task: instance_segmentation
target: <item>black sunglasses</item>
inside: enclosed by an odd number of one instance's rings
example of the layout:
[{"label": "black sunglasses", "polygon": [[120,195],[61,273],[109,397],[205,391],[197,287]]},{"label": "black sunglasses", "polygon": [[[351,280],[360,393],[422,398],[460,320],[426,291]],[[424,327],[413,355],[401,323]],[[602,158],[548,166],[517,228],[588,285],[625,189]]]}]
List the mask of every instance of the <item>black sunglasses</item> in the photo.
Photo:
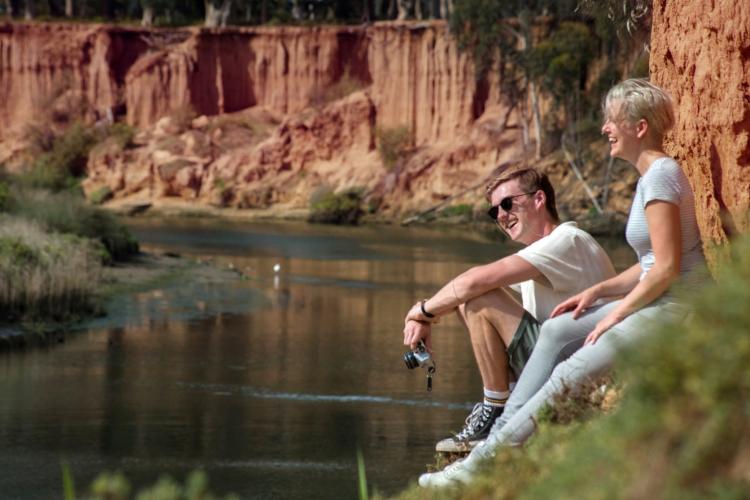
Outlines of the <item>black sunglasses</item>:
[{"label": "black sunglasses", "polygon": [[513,199],[522,196],[535,194],[537,192],[534,191],[506,197],[501,200],[498,205],[492,206],[487,212],[490,218],[496,222],[500,207],[507,212],[512,208],[513,204]]}]

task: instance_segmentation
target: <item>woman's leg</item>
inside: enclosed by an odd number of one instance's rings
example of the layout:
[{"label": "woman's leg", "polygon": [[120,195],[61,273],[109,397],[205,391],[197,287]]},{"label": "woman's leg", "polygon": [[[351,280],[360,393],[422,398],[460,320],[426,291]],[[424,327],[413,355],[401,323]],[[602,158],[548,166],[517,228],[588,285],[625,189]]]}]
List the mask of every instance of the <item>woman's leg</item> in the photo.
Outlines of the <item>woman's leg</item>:
[{"label": "woman's leg", "polygon": [[522,443],[536,430],[535,417],[542,408],[553,401],[554,396],[565,388],[576,388],[584,382],[605,374],[611,369],[618,351],[624,346],[632,344],[653,331],[653,323],[671,320],[678,321],[685,316],[687,309],[681,304],[659,301],[634,313],[602,335],[595,344],[582,347],[566,361],[561,363],[554,369],[550,378],[534,396],[519,410],[509,420],[502,428],[495,428],[489,438],[485,449],[499,445],[513,445]]},{"label": "woman's leg", "polygon": [[549,378],[555,366],[580,348],[588,334],[607,313],[616,306],[617,302],[613,302],[589,310],[583,315],[577,319],[573,319],[570,312],[543,322],[539,337],[530,357],[521,374],[506,404],[504,412],[496,421],[494,429],[500,429],[515,415],[526,402],[534,396]]}]

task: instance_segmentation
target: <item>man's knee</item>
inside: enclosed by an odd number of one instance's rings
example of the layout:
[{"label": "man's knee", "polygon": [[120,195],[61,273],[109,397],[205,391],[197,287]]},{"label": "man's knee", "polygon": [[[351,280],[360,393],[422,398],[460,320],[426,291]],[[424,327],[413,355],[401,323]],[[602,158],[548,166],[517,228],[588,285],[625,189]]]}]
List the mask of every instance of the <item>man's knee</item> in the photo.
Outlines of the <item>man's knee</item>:
[{"label": "man's knee", "polygon": [[515,301],[505,289],[493,289],[483,294],[473,298],[461,305],[464,307],[463,315],[480,315],[485,314],[490,311],[498,310],[505,310],[509,306],[516,305]]}]

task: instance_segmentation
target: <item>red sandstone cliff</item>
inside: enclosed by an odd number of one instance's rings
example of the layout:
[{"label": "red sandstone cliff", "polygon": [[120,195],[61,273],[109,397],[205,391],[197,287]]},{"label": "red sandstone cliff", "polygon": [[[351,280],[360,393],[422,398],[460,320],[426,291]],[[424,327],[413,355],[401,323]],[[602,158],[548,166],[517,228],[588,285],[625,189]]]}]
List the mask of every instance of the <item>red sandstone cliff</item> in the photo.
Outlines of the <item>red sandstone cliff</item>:
[{"label": "red sandstone cliff", "polygon": [[[520,152],[519,132],[511,115],[508,127],[499,132],[498,118],[505,115],[497,83],[476,80],[473,65],[466,54],[459,53],[444,23],[384,23],[366,27],[270,28],[211,30],[145,31],[96,26],[4,24],[0,30],[0,112],[11,119],[0,124],[0,136],[10,137],[43,112],[61,86],[85,100],[96,116],[124,112],[127,122],[143,130],[138,148],[123,153],[101,147],[93,156],[86,188],[90,191],[106,184],[118,196],[138,196],[149,199],[173,196],[240,207],[254,207],[281,203],[304,208],[314,190],[324,185],[339,189],[356,185],[376,194],[384,211],[394,213],[423,208],[483,179],[499,161],[517,158]],[[212,119],[208,127],[194,127],[189,131],[158,121],[167,115],[186,115],[188,110],[211,117],[252,109],[275,118],[275,123],[258,123],[268,134],[245,143],[227,142],[216,134],[236,135],[237,127]],[[376,151],[376,130],[407,127],[414,138],[412,159],[389,173]],[[210,144],[205,148],[196,153],[195,144]],[[165,141],[165,128],[176,135]]]},{"label": "red sandstone cliff", "polygon": [[654,14],[651,40],[652,52],[650,61],[652,78],[671,92],[677,103],[677,123],[669,141],[669,152],[677,157],[687,172],[696,194],[698,216],[704,239],[714,243],[724,242],[733,233],[750,231],[750,2],[730,0],[707,2],[700,0],[659,0],[654,2]]},{"label": "red sandstone cliff", "polygon": [[[517,118],[511,115],[507,128],[500,125],[506,109],[497,81],[475,81],[472,62],[457,50],[443,23],[381,23],[365,27],[144,30],[91,25],[8,23],[0,25],[0,135],[0,141],[13,137],[29,122],[46,115],[58,95],[73,96],[94,116],[119,115],[142,130],[135,147],[122,151],[109,147],[99,148],[92,157],[86,189],[109,186],[118,197],[178,198],[245,208],[281,204],[303,208],[316,188],[360,186],[377,197],[384,212],[396,213],[420,209],[481,181],[498,162],[519,158],[521,149]],[[748,145],[750,66],[750,3],[727,0],[705,4],[698,0],[683,2],[661,0],[655,3],[651,67],[655,80],[672,91],[679,106],[678,126],[671,136],[670,149],[682,160],[697,194],[702,230],[708,241],[723,241],[730,227],[747,232],[750,176]],[[415,137],[411,158],[388,171],[376,151],[377,129],[407,126]],[[554,172],[567,197],[580,188],[565,169]],[[164,116],[185,116],[188,110],[209,116],[186,126]],[[629,180],[623,178],[618,189],[628,198]],[[582,195],[576,207],[584,212],[588,205]]]}]

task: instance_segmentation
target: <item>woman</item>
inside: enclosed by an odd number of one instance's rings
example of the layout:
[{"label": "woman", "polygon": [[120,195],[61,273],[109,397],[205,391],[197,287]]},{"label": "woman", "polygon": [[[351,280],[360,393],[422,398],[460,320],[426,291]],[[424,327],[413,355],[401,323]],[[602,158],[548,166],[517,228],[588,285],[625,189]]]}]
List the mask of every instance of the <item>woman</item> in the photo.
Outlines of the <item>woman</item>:
[{"label": "woman", "polygon": [[[534,416],[564,388],[575,388],[585,381],[599,377],[611,368],[620,347],[636,343],[650,333],[648,325],[656,321],[684,318],[688,310],[668,290],[679,277],[684,288],[695,289],[705,283],[705,274],[690,272],[704,267],[704,258],[696,220],[693,194],[685,175],[677,163],[663,151],[664,134],[674,125],[673,105],[666,92],[645,80],[631,79],[618,84],[608,92],[604,105],[605,121],[601,132],[608,137],[611,155],[629,161],[640,175],[626,230],[627,241],[637,254],[638,262],[615,277],[599,283],[561,303],[552,311],[550,319],[542,325],[538,342],[506,406],[504,414],[497,420],[489,438],[466,458],[437,473],[423,475],[418,483],[423,486],[441,486],[470,481],[473,473],[483,460],[493,455],[496,446],[522,443],[535,431]],[[557,360],[578,347],[570,358],[555,367]]]}]

